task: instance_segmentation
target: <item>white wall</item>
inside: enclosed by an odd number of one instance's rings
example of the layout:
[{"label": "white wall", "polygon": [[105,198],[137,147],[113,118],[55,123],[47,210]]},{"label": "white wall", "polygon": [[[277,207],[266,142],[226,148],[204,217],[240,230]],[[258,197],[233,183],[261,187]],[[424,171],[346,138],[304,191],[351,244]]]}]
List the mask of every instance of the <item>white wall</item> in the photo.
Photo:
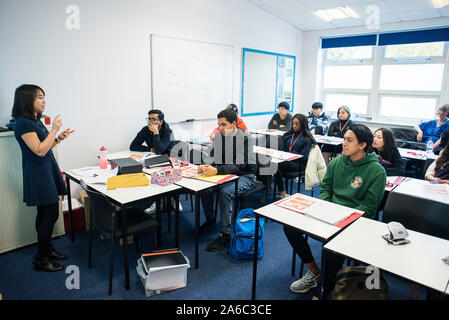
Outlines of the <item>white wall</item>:
[{"label": "white wall", "polygon": [[[321,82],[321,52],[320,47],[321,43],[320,38],[323,36],[360,34],[367,33],[375,33],[377,30],[370,30],[365,27],[353,27],[349,28],[340,28],[329,30],[322,30],[318,31],[304,32],[302,36],[303,40],[302,45],[303,54],[302,67],[301,66],[302,73],[300,74],[302,86],[302,94],[299,98],[298,104],[300,112],[307,112],[314,101],[321,101],[321,90],[319,86]],[[431,19],[380,25],[379,31],[396,30],[433,26],[447,25],[449,22],[449,18],[439,18],[437,19]],[[371,128],[377,128],[385,125],[377,123],[366,123]],[[443,97],[449,98],[449,94],[444,91]]]},{"label": "white wall", "polygon": [[[66,141],[59,145],[59,160],[61,169],[68,169],[96,163],[96,155],[103,144],[111,152],[127,149],[138,130],[145,125],[144,119],[150,105],[150,34],[234,45],[233,94],[235,104],[240,105],[241,85],[241,48],[245,47],[294,55],[301,50],[299,31],[245,0],[140,0],[1,0],[0,8],[0,122],[2,126],[9,122],[15,88],[24,83],[32,83],[41,86],[46,92],[46,114],[54,116],[60,113],[65,127],[75,128],[76,132]],[[70,30],[66,28],[66,8],[70,4],[80,8],[80,30]],[[248,127],[266,127],[270,116],[244,117]],[[297,63],[296,73],[301,75],[301,65]]]}]

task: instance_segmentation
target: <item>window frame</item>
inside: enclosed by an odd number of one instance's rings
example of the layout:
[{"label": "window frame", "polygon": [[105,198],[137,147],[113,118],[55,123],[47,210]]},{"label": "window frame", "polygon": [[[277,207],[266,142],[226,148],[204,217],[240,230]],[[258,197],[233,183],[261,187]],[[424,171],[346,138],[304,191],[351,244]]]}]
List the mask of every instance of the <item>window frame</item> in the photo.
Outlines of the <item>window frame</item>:
[{"label": "window frame", "polygon": [[[443,56],[392,58],[385,58],[387,46],[372,45],[372,58],[368,59],[328,60],[328,49],[322,49],[322,56],[321,73],[319,81],[319,90],[323,102],[325,102],[327,94],[359,94],[368,95],[367,114],[358,114],[355,120],[364,121],[364,120],[381,123],[396,123],[406,125],[415,125],[420,122],[435,119],[423,119],[411,117],[403,117],[381,116],[381,97],[386,96],[415,97],[423,97],[436,98],[435,113],[439,106],[443,104],[443,99],[449,99],[449,93],[444,94],[447,88],[449,59],[448,55],[449,47],[449,41],[444,41]],[[442,83],[440,91],[425,91],[397,90],[380,90],[380,79],[381,69],[383,65],[409,65],[411,64],[444,64]],[[343,66],[347,65],[372,65],[373,69],[371,85],[371,89],[333,89],[324,87],[324,74],[326,66]],[[332,111],[331,116],[336,116]]]}]

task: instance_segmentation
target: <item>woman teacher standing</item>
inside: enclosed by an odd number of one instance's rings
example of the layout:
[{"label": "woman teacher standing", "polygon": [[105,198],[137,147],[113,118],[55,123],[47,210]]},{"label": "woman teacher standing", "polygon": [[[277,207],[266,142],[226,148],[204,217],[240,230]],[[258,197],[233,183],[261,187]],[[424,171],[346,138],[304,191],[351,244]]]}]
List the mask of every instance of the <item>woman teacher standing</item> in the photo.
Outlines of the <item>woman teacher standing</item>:
[{"label": "woman teacher standing", "polygon": [[37,206],[36,226],[38,246],[38,252],[33,263],[36,271],[59,271],[65,267],[54,261],[68,258],[65,254],[57,252],[50,243],[52,232],[59,215],[59,196],[67,193],[61,172],[51,149],[69,136],[74,130],[67,129],[57,134],[62,125],[59,115],[54,118],[52,127],[49,132],[40,119],[45,109],[45,93],[39,86],[26,84],[16,88],[12,113],[16,121],[14,130],[15,136],[20,146],[22,153],[23,181],[23,199],[27,206]]}]

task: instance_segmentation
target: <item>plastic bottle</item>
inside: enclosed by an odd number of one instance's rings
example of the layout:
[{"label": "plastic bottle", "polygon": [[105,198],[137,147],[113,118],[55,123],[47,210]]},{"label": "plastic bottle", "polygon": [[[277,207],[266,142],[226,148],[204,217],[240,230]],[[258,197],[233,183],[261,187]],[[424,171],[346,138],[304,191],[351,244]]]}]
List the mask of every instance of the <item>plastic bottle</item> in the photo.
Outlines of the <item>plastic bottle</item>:
[{"label": "plastic bottle", "polygon": [[433,151],[433,148],[434,144],[432,140],[430,138],[427,143],[427,145],[426,152],[427,156],[432,155]]},{"label": "plastic bottle", "polygon": [[100,149],[99,157],[100,157],[99,161],[99,165],[100,169],[106,169],[108,165],[107,156],[107,152],[105,147],[103,145]]}]

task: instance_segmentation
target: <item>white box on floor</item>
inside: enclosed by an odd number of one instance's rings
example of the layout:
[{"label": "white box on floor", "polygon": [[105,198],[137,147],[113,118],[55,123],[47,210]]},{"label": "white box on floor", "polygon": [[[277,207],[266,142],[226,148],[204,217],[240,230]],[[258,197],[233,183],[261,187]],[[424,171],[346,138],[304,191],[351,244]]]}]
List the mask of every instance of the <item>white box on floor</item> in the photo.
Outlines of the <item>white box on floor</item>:
[{"label": "white box on floor", "polygon": [[179,250],[175,249],[176,250],[169,250],[159,251],[148,254],[142,254],[141,258],[138,259],[137,272],[141,279],[145,289],[146,296],[148,296],[185,287],[187,283],[187,269],[190,268],[190,263],[187,257]]}]

